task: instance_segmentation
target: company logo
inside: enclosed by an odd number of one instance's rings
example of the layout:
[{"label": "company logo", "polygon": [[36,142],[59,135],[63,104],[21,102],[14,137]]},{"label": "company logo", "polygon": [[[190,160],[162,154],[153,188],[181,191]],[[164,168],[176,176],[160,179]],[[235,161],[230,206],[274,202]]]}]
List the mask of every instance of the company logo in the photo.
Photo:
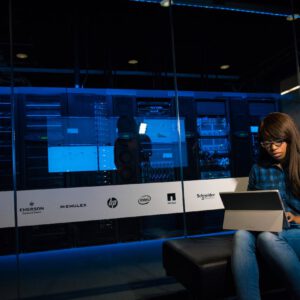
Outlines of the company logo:
[{"label": "company logo", "polygon": [[145,195],[141,196],[138,200],[138,203],[141,205],[145,205],[149,203],[151,200],[151,196],[147,195]]},{"label": "company logo", "polygon": [[80,208],[87,207],[87,204],[85,203],[74,203],[76,204],[72,204],[60,205],[60,208],[64,209],[67,208],[65,209],[72,208]]},{"label": "company logo", "polygon": [[174,193],[168,193],[167,196],[168,204],[175,204],[176,202],[176,194]]},{"label": "company logo", "polygon": [[208,193],[206,194],[197,194],[197,198],[201,200],[206,200],[211,199],[215,197],[215,194],[213,193]]},{"label": "company logo", "polygon": [[117,199],[112,197],[113,198],[109,198],[107,202],[108,207],[113,208],[115,208],[118,204],[118,200]]},{"label": "company logo", "polygon": [[34,202],[31,201],[29,204],[29,206],[27,207],[20,208],[19,210],[22,214],[23,215],[37,214],[43,212],[45,208],[42,206],[35,206]]}]

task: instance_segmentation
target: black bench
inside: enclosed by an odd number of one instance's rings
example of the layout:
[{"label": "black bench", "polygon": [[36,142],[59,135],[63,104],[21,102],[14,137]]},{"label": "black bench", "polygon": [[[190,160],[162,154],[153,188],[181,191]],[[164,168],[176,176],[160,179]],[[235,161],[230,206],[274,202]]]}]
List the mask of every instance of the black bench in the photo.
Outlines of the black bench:
[{"label": "black bench", "polygon": [[[167,275],[174,277],[189,290],[191,294],[202,299],[219,299],[235,295],[235,291],[231,269],[231,261],[232,245],[233,235],[216,235],[211,236],[192,238],[184,238],[165,241],[163,244],[163,265],[166,271]],[[276,274],[270,270],[266,265],[259,261],[260,269],[261,289],[263,293],[269,293],[276,290],[278,292],[283,293],[282,283],[278,278]]]}]

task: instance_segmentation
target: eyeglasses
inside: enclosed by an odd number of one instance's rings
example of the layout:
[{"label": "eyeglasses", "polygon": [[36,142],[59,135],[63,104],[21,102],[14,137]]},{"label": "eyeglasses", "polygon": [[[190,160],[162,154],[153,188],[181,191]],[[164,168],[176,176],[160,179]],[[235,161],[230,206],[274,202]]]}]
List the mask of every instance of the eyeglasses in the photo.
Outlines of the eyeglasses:
[{"label": "eyeglasses", "polygon": [[281,146],[284,141],[285,143],[285,140],[275,140],[273,141],[265,141],[260,143],[263,148],[269,148],[273,145],[277,148]]}]

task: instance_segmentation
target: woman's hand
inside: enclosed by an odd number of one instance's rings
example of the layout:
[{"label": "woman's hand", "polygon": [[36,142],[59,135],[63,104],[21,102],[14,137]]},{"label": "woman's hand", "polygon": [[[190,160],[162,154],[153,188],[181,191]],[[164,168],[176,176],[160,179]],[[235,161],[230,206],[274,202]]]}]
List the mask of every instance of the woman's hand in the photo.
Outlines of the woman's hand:
[{"label": "woman's hand", "polygon": [[292,222],[296,222],[294,223],[300,224],[300,216],[295,216],[293,213],[289,212],[284,213],[286,214],[287,219],[289,223]]}]

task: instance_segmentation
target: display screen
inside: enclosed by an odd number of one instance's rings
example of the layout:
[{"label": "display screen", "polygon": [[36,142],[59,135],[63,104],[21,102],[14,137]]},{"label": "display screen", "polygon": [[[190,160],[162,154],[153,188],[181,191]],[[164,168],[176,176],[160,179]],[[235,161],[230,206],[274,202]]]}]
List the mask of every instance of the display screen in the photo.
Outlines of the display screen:
[{"label": "display screen", "polygon": [[49,172],[68,172],[91,171],[97,171],[98,169],[97,150],[97,146],[61,146],[57,147],[48,147],[48,168]]},{"label": "display screen", "polygon": [[[179,135],[178,126],[178,120],[175,118],[142,118],[140,122],[140,129],[143,128],[142,132],[149,137],[152,150],[152,154],[150,157],[150,164],[152,168],[166,168],[179,167],[180,165]],[[186,139],[185,132],[184,119],[180,119],[180,137],[182,158],[181,162],[183,166],[187,166],[187,160]]]},{"label": "display screen", "polygon": [[259,129],[259,127],[257,126],[250,126],[250,132],[253,133],[258,133]]},{"label": "display screen", "polygon": [[[168,144],[177,143],[179,142],[178,128],[177,124],[177,120],[174,118],[167,118],[163,119],[159,118],[153,119],[146,118],[143,120],[143,124],[146,124],[145,134],[147,134],[150,138],[152,143]],[[185,137],[184,120],[180,119],[181,138],[181,142],[185,142]]]},{"label": "display screen", "polygon": [[[118,158],[115,153],[121,153],[124,149],[139,157],[135,160],[142,164],[148,162],[152,168],[171,168],[180,166],[179,134],[177,129],[178,123],[176,118],[124,118],[120,121],[118,117],[105,118],[81,117],[66,117],[62,118],[49,118],[47,123],[48,135],[48,172],[71,172],[94,171],[112,171],[117,169],[115,162]],[[185,133],[184,120],[180,120],[182,164],[187,166],[187,157]]]}]

